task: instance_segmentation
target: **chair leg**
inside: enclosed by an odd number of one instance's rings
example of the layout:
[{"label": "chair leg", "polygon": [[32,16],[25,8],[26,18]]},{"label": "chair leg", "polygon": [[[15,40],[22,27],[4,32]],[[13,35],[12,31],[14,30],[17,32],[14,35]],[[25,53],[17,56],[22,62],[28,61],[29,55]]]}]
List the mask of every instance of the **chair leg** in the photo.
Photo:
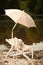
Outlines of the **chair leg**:
[{"label": "chair leg", "polygon": [[31,60],[27,55],[17,48],[16,47],[17,51],[18,51],[29,61],[30,61],[31,64]]},{"label": "chair leg", "polygon": [[33,58],[33,48],[32,50],[32,60]]},{"label": "chair leg", "polygon": [[7,58],[9,54],[12,50],[13,48],[13,47],[12,45],[11,48],[8,52],[6,56]]}]

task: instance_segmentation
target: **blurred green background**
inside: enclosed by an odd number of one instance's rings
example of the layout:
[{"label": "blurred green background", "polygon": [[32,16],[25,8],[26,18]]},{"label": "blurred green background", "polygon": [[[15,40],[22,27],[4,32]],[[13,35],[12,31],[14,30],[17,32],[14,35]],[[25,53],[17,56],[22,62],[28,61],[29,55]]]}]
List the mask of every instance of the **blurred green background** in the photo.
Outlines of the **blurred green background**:
[{"label": "blurred green background", "polygon": [[[14,38],[16,35],[17,38],[21,38],[25,43],[30,44],[34,43],[35,41],[35,43],[38,42],[43,41],[43,18],[42,20],[43,16],[32,16],[35,22],[36,26],[36,28],[34,27],[30,28],[26,28],[25,26],[18,24],[17,25],[15,29],[14,30]],[[0,15],[0,44],[6,43],[5,40],[7,38],[11,38],[11,34],[12,28],[15,23],[7,16],[6,15],[2,15],[1,17]]]}]

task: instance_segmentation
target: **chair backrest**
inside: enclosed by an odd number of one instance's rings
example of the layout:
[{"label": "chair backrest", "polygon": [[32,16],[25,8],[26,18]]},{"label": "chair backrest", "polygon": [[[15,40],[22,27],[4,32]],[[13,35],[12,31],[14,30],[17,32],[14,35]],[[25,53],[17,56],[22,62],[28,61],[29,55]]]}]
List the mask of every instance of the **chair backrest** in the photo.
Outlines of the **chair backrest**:
[{"label": "chair backrest", "polygon": [[6,40],[11,46],[15,46],[15,44],[17,40],[16,36],[15,38],[7,39]]},{"label": "chair backrest", "polygon": [[21,49],[24,43],[23,43],[22,39],[19,39],[15,37],[16,38],[6,39],[6,40],[11,46],[15,46],[15,48],[17,48]]},{"label": "chair backrest", "polygon": [[17,39],[15,47],[16,48],[22,49],[24,42],[23,43],[22,39]]}]

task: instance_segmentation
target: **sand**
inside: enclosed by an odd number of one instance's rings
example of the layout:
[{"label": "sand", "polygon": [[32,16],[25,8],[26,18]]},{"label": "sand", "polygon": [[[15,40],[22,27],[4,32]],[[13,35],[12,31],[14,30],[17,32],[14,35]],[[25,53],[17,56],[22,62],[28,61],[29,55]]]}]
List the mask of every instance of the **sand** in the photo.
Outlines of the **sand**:
[{"label": "sand", "polygon": [[[0,65],[31,65],[28,60],[23,57],[24,56],[20,57],[7,57],[6,59],[2,51],[0,51]],[[34,65],[43,65],[43,51],[36,51],[38,52],[34,52],[34,59],[38,61],[36,61],[34,63]]]}]

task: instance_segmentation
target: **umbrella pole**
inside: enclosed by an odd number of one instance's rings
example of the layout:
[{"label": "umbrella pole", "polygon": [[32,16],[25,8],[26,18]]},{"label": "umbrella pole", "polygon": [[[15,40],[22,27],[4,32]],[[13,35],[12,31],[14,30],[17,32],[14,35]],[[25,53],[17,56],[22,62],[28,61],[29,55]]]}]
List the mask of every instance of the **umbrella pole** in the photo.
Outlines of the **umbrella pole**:
[{"label": "umbrella pole", "polygon": [[13,31],[17,24],[16,22],[12,29],[12,33],[11,34],[13,39]]}]

